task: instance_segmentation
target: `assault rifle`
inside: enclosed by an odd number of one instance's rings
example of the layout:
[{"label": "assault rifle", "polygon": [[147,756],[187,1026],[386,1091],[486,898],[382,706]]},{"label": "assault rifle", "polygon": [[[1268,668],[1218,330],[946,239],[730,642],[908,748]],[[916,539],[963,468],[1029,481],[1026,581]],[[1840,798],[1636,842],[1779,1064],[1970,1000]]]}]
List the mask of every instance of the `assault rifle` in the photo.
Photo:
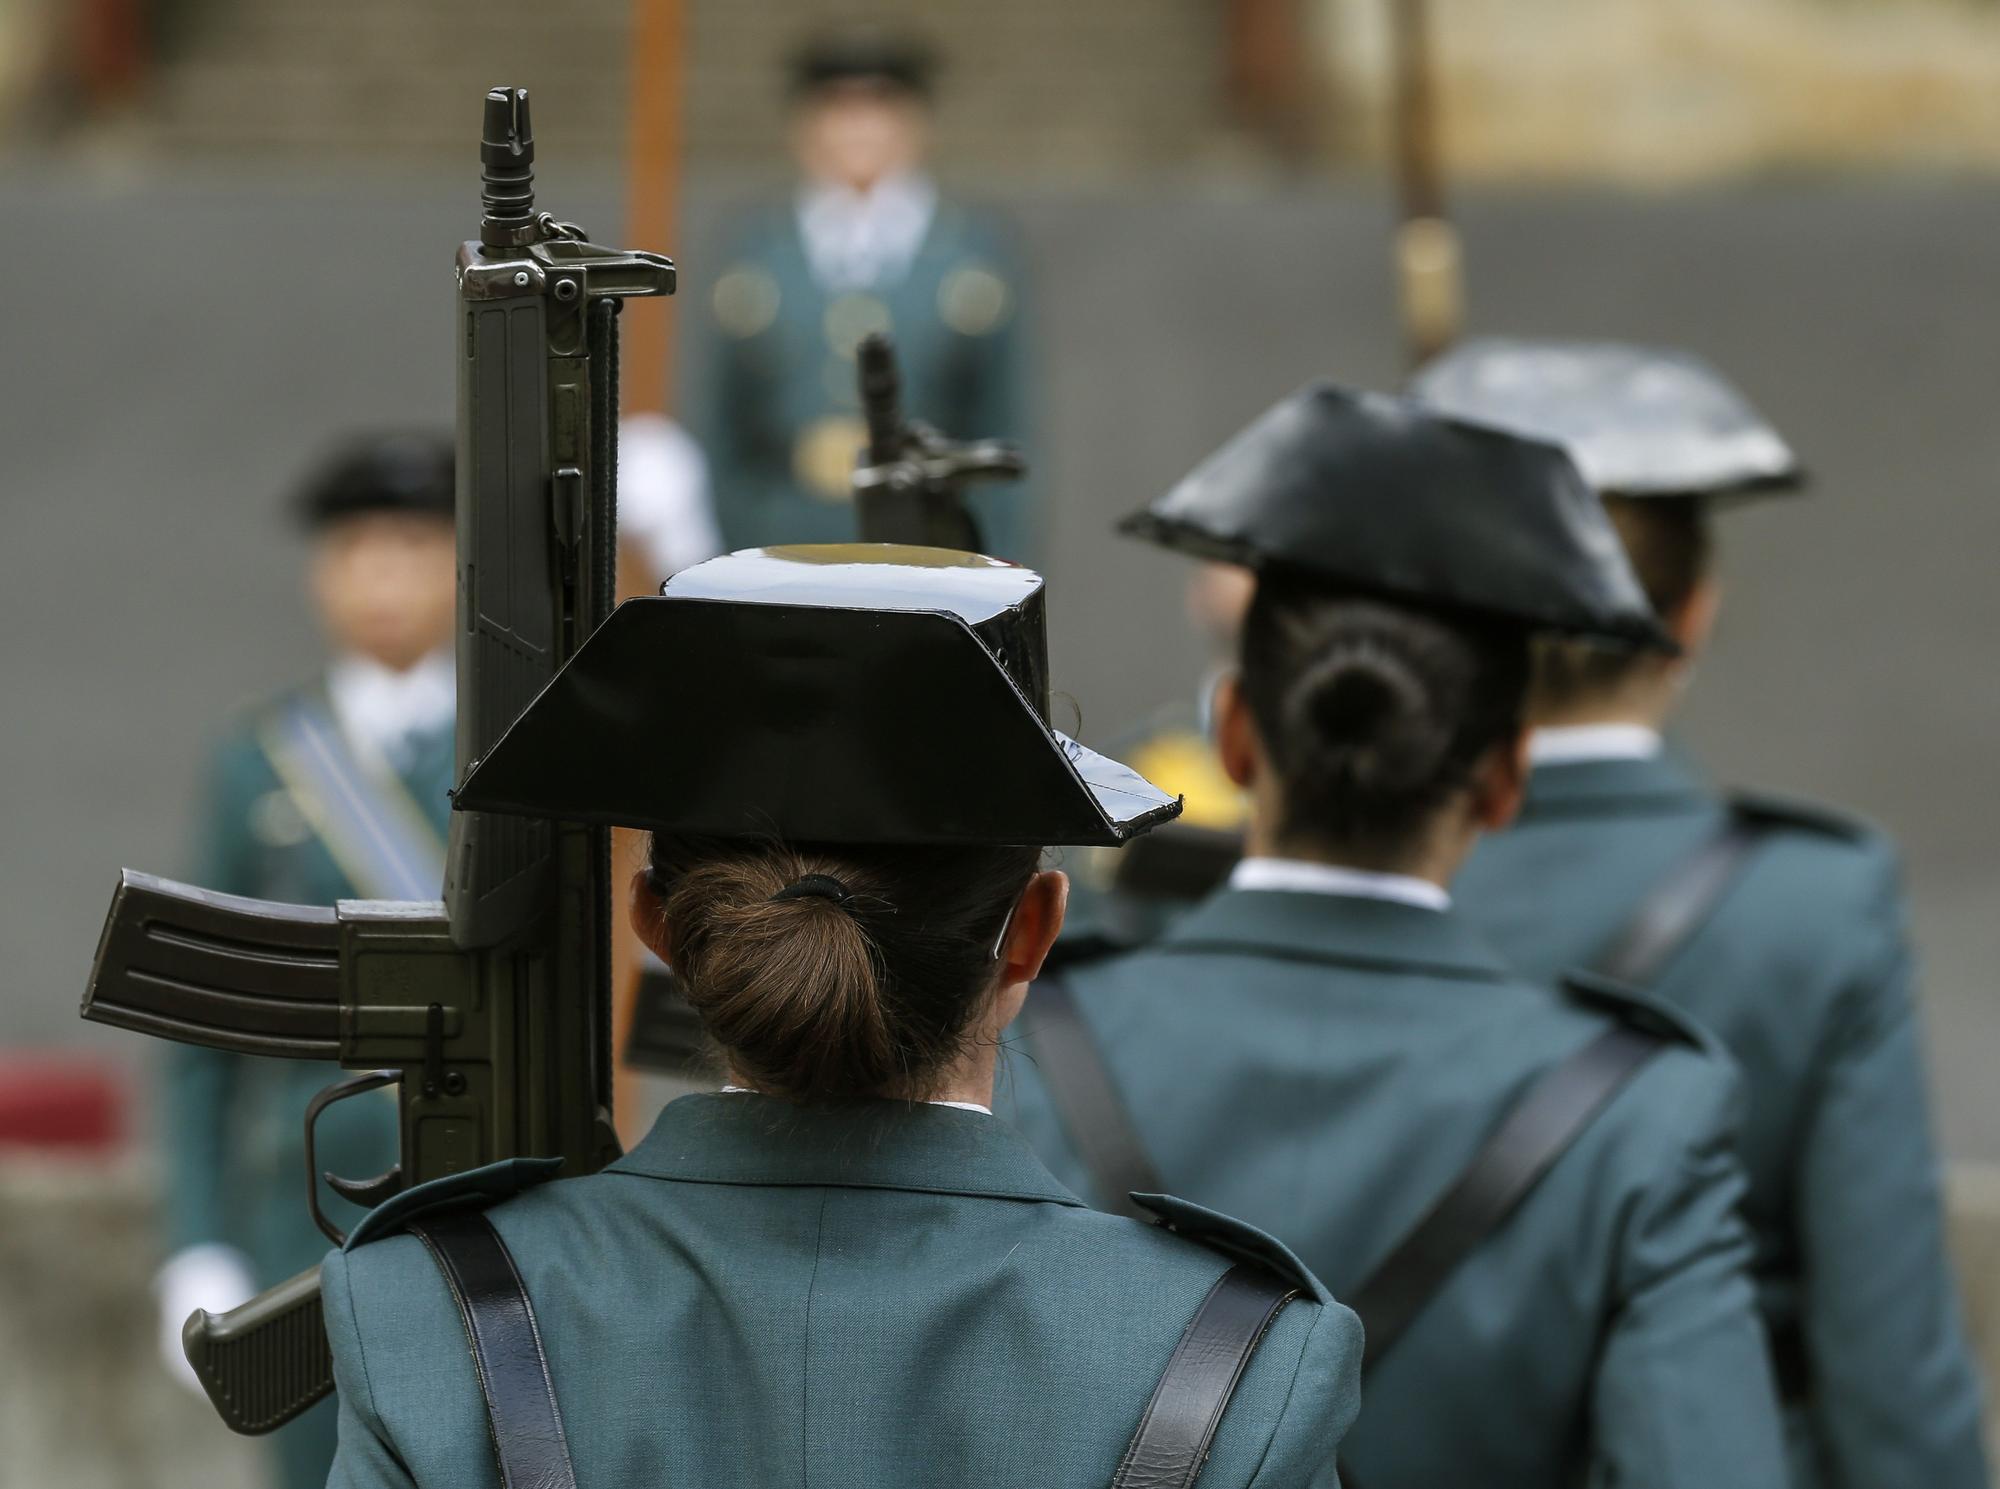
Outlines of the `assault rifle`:
[{"label": "assault rifle", "polygon": [[861,541],[896,543],[980,552],[983,545],[977,522],[964,500],[964,487],[981,479],[1017,479],[1026,473],[1026,461],[1015,446],[999,440],[951,441],[928,425],[904,419],[901,401],[901,380],[890,338],[877,332],[862,339],[857,351],[859,389],[869,440],[851,481]]},{"label": "assault rifle", "polygon": [[[559,1158],[565,1175],[593,1172],[619,1152],[610,1112],[610,856],[605,828],[458,812],[452,820],[443,902],[346,901],[329,910],[235,898],[126,870],[114,896],[82,1007],[84,1018],[225,1051],[325,1061],[365,1072],[323,1091],[307,1112],[308,1202],[323,1232],[340,1243],[313,1190],[313,1123],[329,1104],[393,1084],[401,1111],[401,1161],[379,1178],[326,1177],[339,1194],[367,1207],[413,1185],[510,1157]],[[594,246],[579,229],[535,209],[528,92],[497,87],[485,96],[481,148],[484,218],[457,256],[457,775],[462,778],[609,611],[614,599],[617,315],[622,298],[672,293],[676,269],[662,255]],[[196,1311],[183,1334],[189,1359],[224,1421],[240,1433],[269,1432],[333,1389],[315,1268],[221,1316]]]}]

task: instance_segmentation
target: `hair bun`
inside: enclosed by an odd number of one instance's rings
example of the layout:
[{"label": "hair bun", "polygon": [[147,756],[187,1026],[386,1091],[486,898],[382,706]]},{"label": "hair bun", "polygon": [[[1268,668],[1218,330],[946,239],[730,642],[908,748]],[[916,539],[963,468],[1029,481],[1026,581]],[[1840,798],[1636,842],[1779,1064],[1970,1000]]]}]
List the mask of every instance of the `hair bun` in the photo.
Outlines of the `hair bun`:
[{"label": "hair bun", "polygon": [[1437,770],[1450,743],[1450,734],[1434,725],[1439,702],[1410,664],[1362,638],[1336,645],[1320,657],[1294,694],[1297,758],[1314,760],[1316,771],[1362,791],[1396,791],[1426,780]]}]

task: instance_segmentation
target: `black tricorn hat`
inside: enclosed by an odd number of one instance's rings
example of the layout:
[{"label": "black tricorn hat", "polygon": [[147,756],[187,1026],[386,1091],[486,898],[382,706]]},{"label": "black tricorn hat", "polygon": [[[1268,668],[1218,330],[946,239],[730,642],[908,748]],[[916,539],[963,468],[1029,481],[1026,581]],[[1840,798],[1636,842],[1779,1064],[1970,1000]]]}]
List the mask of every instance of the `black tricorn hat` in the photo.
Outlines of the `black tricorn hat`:
[{"label": "black tricorn hat", "polygon": [[1650,608],[1601,503],[1565,454],[1554,446],[1443,416],[1410,400],[1348,390],[1316,380],[1268,410],[1164,495],[1122,523],[1120,530],[1198,557],[1302,575],[1357,591],[1627,646],[1674,650]]},{"label": "black tricorn hat", "polygon": [[793,56],[790,69],[791,92],[795,98],[839,83],[870,82],[928,97],[932,89],[937,65],[932,50],[911,36],[863,30],[820,36],[806,43]]},{"label": "black tricorn hat", "polygon": [[1704,360],[1685,352],[1609,342],[1536,341],[1492,338],[1466,342],[1428,363],[1411,382],[1412,395],[1450,414],[1561,444],[1600,493],[1625,497],[1674,496],[1737,497],[1792,492],[1803,484],[1803,473],[1794,452],[1743,396]]},{"label": "black tricorn hat", "polygon": [[1033,571],[970,553],[894,545],[851,544],[749,549],[681,571],[657,595],[621,604],[469,774],[453,800],[457,808],[612,823],[683,834],[799,842],[979,845],[1115,845],[1179,814],[1180,803],[1123,766],[1082,747],[1048,727],[1043,580]]},{"label": "black tricorn hat", "polygon": [[297,492],[297,507],[302,521],[311,528],[348,516],[375,511],[402,511],[451,517],[454,511],[454,442],[449,432],[405,431],[356,436],[343,442],[316,466]]}]

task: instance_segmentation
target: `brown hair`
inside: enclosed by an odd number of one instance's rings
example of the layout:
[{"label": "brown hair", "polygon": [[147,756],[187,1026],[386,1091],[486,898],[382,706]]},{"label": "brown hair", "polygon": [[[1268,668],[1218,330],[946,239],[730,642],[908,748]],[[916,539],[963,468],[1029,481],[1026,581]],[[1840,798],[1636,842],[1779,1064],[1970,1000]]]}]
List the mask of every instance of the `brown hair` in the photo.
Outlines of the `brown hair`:
[{"label": "brown hair", "polygon": [[[1041,856],[1035,848],[834,847],[679,839],[654,836],[648,875],[664,906],[667,959],[690,1003],[735,1070],[767,1091],[803,1101],[835,1101],[882,1095],[922,1099],[965,1050],[971,1027],[995,981],[993,949]],[[796,893],[802,880],[816,893]]]},{"label": "brown hair", "polygon": [[1280,779],[1284,813],[1279,838],[1351,854],[1372,865],[1392,866],[1420,841],[1437,810],[1466,783],[1482,754],[1520,729],[1528,669],[1525,635],[1511,624],[1473,622],[1383,601],[1336,594],[1309,582],[1268,575],[1261,580],[1244,628],[1241,685],[1261,740]]},{"label": "brown hair", "polygon": [[[1712,552],[1706,512],[1700,497],[1625,498],[1607,494],[1604,504],[1654,612],[1667,618],[1684,606],[1710,569]],[[1630,680],[1636,671],[1659,666],[1658,653],[1615,650],[1574,640],[1547,639],[1536,646],[1533,709],[1538,714],[1558,713],[1593,702]]]}]

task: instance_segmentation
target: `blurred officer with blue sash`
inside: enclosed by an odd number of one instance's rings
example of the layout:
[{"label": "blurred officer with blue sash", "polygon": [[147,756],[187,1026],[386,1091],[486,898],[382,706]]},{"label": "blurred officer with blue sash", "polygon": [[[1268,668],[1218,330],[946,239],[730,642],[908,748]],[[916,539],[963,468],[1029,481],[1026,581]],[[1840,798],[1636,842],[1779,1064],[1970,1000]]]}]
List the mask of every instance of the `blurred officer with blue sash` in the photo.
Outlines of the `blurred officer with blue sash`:
[{"label": "blurred officer with blue sash", "polygon": [[[342,898],[436,899],[441,891],[453,756],[454,685],[450,644],[455,594],[453,451],[449,434],[424,432],[359,438],[336,450],[300,490],[299,512],[312,537],[307,590],[333,653],[320,676],[249,709],[223,737],[209,765],[192,882],[223,892],[302,904],[330,904]],[[165,1153],[168,1260],[158,1279],[162,1352],[171,1368],[195,1385],[179,1344],[184,1320],[198,1307],[218,1312],[315,1264],[327,1245],[308,1212],[303,1122],[309,1099],[343,1074],[331,1064],[245,1057],[188,1045],[173,1045],[163,1073],[161,1128]],[[387,1098],[340,1102],[318,1123],[318,1167],[348,1176],[380,1174],[397,1160],[397,1113]],[[328,1400],[273,1437],[285,1489],[324,1484],[333,1456],[336,1413]],[[338,1224],[350,1228],[362,1213],[319,1182],[319,1203]]]}]

